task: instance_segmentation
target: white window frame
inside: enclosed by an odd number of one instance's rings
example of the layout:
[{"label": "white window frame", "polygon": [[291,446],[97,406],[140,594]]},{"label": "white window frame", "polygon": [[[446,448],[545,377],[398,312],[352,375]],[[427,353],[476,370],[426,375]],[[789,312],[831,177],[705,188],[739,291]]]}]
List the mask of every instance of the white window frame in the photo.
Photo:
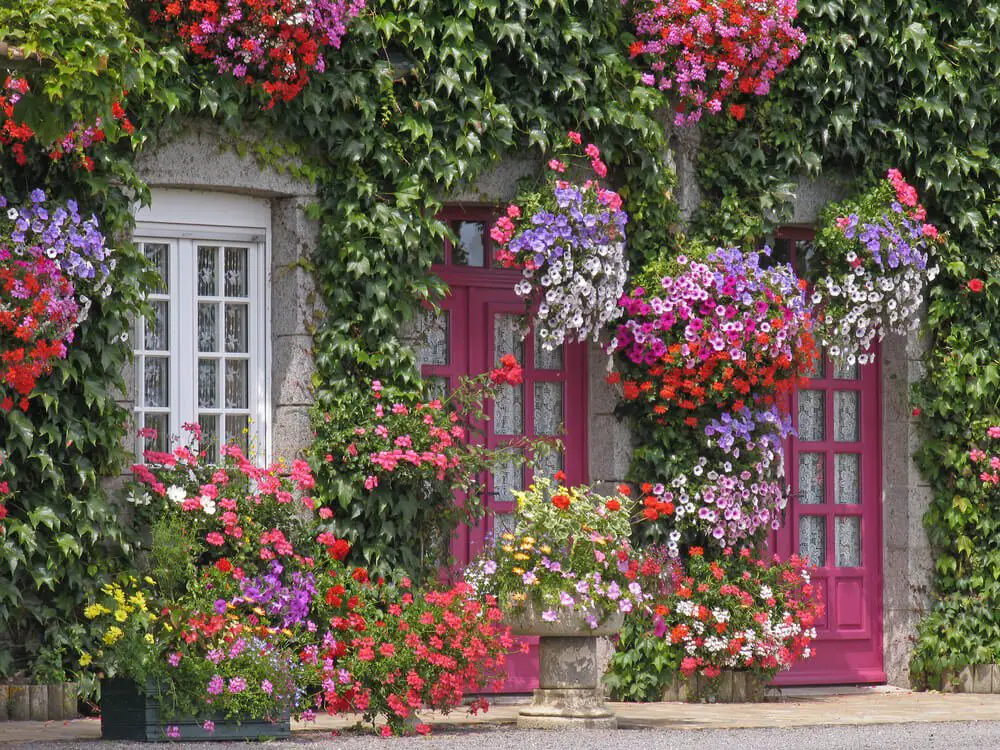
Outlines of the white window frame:
[{"label": "white window frame", "polygon": [[[270,386],[271,351],[270,330],[270,206],[267,200],[231,194],[200,191],[153,189],[152,205],[136,211],[135,242],[165,243],[169,248],[168,269],[170,284],[168,391],[171,435],[179,435],[183,422],[198,422],[198,342],[197,245],[243,245],[249,247],[248,268],[249,329],[248,334],[248,403],[251,421],[249,439],[258,461],[269,461],[272,432]],[[133,369],[136,386],[134,411],[137,417],[143,410],[143,380],[137,364]],[[224,404],[221,409],[209,410],[225,413]],[[139,440],[137,455],[143,446]]]}]

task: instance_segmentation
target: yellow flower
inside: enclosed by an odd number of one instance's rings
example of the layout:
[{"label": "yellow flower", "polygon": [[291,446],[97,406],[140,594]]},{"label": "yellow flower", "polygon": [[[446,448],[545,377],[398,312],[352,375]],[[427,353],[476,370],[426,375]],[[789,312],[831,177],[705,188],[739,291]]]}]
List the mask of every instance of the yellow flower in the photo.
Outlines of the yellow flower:
[{"label": "yellow flower", "polygon": [[119,622],[125,622],[128,618],[129,610],[120,608],[114,612],[115,619]]},{"label": "yellow flower", "polygon": [[509,545],[505,545],[501,547],[503,551],[509,553],[513,552],[513,547]]},{"label": "yellow flower", "polygon": [[523,544],[526,545],[530,546],[535,544],[536,540],[533,537],[527,536],[523,538]]},{"label": "yellow flower", "polygon": [[514,559],[519,560],[529,560],[530,556],[521,552],[513,554]]},{"label": "yellow flower", "polygon": [[79,665],[82,667],[86,667],[92,663],[93,657],[89,653],[85,652],[80,656]]},{"label": "yellow flower", "polygon": [[111,612],[101,604],[96,603],[88,606],[84,609],[84,615],[89,619],[93,619],[103,614]]},{"label": "yellow flower", "polygon": [[148,644],[153,644],[154,642],[154,638],[152,634],[151,633],[147,633],[144,637],[144,641]]},{"label": "yellow flower", "polygon": [[156,583],[154,579],[149,576],[144,576],[144,580],[147,584],[154,585]]},{"label": "yellow flower", "polygon": [[509,533],[504,533],[501,537],[501,539],[509,541],[514,539],[515,538],[513,534]]},{"label": "yellow flower", "polygon": [[527,596],[525,593],[514,593],[510,595],[510,599],[517,601],[522,601],[526,600]]},{"label": "yellow flower", "polygon": [[519,575],[523,575],[525,571],[521,568],[515,567],[513,569],[512,567],[512,572]]},{"label": "yellow flower", "polygon": [[103,640],[106,645],[112,645],[120,640],[124,637],[124,633],[121,628],[112,625],[106,632],[103,637]]},{"label": "yellow flower", "polygon": [[137,607],[142,611],[147,611],[147,603],[144,595],[142,592],[138,592],[130,597],[129,598],[129,602],[133,604]]},{"label": "yellow flower", "polygon": [[551,553],[551,549],[552,548],[547,545],[543,545],[539,548],[542,553],[547,555]]}]

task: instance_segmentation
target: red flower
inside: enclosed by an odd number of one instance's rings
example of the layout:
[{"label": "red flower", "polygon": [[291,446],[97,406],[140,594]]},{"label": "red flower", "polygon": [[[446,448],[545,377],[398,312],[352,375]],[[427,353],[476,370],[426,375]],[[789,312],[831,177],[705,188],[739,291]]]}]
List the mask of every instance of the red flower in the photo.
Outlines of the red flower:
[{"label": "red flower", "polygon": [[221,572],[228,573],[232,571],[233,567],[230,561],[226,558],[222,558],[215,563],[215,567]]},{"label": "red flower", "polygon": [[357,581],[361,583],[365,583],[369,582],[369,576],[367,570],[364,568],[358,567],[354,569],[352,574],[352,578]]},{"label": "red flower", "polygon": [[606,508],[611,511],[616,511],[620,510],[621,506],[620,501],[613,499],[606,501]]},{"label": "red flower", "polygon": [[562,494],[558,494],[553,496],[551,501],[554,506],[562,510],[566,510],[569,506],[571,502],[569,496]]},{"label": "red flower", "polygon": [[328,552],[331,557],[338,561],[343,561],[349,553],[351,548],[350,543],[343,539],[337,539],[333,544],[328,547]]},{"label": "red flower", "polygon": [[982,291],[984,287],[984,282],[979,279],[972,279],[968,281],[967,285],[970,290],[975,293],[978,293]]}]

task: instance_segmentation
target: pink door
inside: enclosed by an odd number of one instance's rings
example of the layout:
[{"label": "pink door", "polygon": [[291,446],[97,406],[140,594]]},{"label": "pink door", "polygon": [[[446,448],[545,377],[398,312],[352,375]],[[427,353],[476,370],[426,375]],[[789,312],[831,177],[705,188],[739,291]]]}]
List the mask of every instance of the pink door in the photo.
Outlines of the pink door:
[{"label": "pink door", "polygon": [[[587,481],[587,395],[586,346],[581,344],[567,345],[549,353],[538,346],[532,331],[522,341],[522,328],[527,323],[524,302],[512,291],[520,272],[491,267],[492,250],[487,230],[497,214],[493,208],[471,207],[451,210],[446,216],[461,241],[456,247],[446,242],[442,260],[433,270],[449,285],[450,293],[440,306],[443,313],[424,325],[424,339],[436,343],[418,348],[423,375],[443,390],[454,386],[461,375],[479,373],[497,365],[502,354],[513,353],[524,369],[524,381],[520,386],[503,389],[501,397],[486,408],[491,420],[484,426],[486,444],[491,447],[523,437],[561,436],[565,450],[546,457],[538,471],[550,477],[561,468],[573,484]],[[512,491],[527,487],[535,473],[532,469],[511,464],[484,476],[486,515],[476,526],[459,528],[450,549],[458,564],[467,563],[481,552],[488,540],[510,527],[514,508]],[[529,653],[511,658],[505,692],[525,692],[537,687],[537,643],[528,638]]]},{"label": "pink door", "polygon": [[[791,409],[798,436],[788,441],[786,469],[793,493],[782,527],[772,538],[773,548],[784,557],[797,552],[818,567],[813,581],[822,593],[826,611],[818,623],[814,657],[779,675],[775,682],[780,685],[831,684],[884,682],[882,628],[881,438],[878,364],[859,366],[836,366],[826,357],[806,385],[793,396]],[[805,238],[792,238],[786,248],[793,261]]]}]

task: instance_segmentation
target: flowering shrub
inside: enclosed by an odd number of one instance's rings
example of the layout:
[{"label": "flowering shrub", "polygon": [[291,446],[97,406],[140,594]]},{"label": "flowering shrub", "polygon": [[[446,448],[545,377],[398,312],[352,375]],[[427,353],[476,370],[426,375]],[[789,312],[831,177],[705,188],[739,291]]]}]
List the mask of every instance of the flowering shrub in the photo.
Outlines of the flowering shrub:
[{"label": "flowering shrub", "polygon": [[218,71],[258,88],[267,96],[269,109],[279,101],[289,101],[295,98],[308,82],[312,71],[322,72],[325,68],[324,52],[327,47],[339,49],[349,21],[358,15],[365,6],[365,0],[156,0],[150,13],[150,21],[164,24],[173,30],[196,57],[213,63]]},{"label": "flowering shrub", "polygon": [[659,565],[646,561],[629,545],[630,519],[633,503],[624,493],[607,499],[597,496],[586,486],[568,487],[537,478],[527,491],[514,491],[517,502],[514,533],[502,533],[493,546],[466,570],[466,579],[478,590],[495,596],[508,611],[515,613],[527,607],[540,608],[542,620],[554,622],[570,613],[582,615],[591,628],[595,628],[610,614],[627,613],[643,605],[651,595],[643,590],[641,577],[658,575]]},{"label": "flowering shrub", "polygon": [[[495,369],[472,378],[463,378],[457,388],[446,397],[424,400],[384,387],[379,380],[372,383],[365,401],[345,403],[331,410],[316,413],[314,421],[318,437],[315,447],[317,477],[323,487],[343,488],[337,500],[346,511],[356,508],[355,496],[385,497],[385,504],[359,503],[373,510],[370,516],[346,513],[331,520],[331,530],[338,530],[370,555],[384,547],[380,535],[385,528],[405,529],[428,547],[413,553],[415,546],[387,551],[382,559],[351,558],[356,562],[374,563],[382,571],[394,565],[408,570],[417,580],[436,575],[443,560],[443,546],[458,523],[474,521],[481,513],[482,472],[496,465],[525,460],[525,451],[544,451],[545,442],[519,439],[490,448],[477,438],[486,419],[486,402],[505,388],[523,382],[522,368],[509,353]],[[456,492],[464,499],[456,505]]]},{"label": "flowering shrub", "polygon": [[[551,175],[545,186],[537,191],[520,195],[491,229],[491,236],[499,245],[496,256],[505,268],[522,268],[523,279],[514,287],[517,294],[536,304],[536,334],[545,348],[554,349],[567,340],[596,338],[604,325],[620,315],[616,302],[623,290],[628,268],[625,256],[625,226],[628,220],[620,196],[592,179],[578,185],[560,178],[568,163],[554,157],[548,164]],[[589,143],[584,150],[597,177],[605,177],[607,170],[597,146]],[[569,132],[569,143],[579,145],[582,137],[577,133]]]},{"label": "flowering shrub", "polygon": [[193,448],[178,446],[169,453],[146,452],[147,463],[132,467],[140,482],[130,489],[133,503],[151,513],[150,576],[141,584],[134,578],[109,587],[84,612],[92,621],[99,651],[81,655],[81,665],[101,668],[107,676],[130,676],[142,686],[155,683],[168,714],[183,713],[206,719],[207,727],[213,715],[276,719],[289,712],[308,721],[321,709],[333,713],[357,711],[371,719],[385,715],[389,733],[404,731],[404,720],[424,706],[447,711],[461,704],[466,691],[481,689],[502,678],[505,655],[512,642],[494,600],[474,597],[464,584],[443,592],[415,591],[406,576],[396,586],[371,577],[367,568],[344,565],[352,545],[324,529],[315,516],[330,518],[331,510],[317,507],[310,493],[315,484],[307,463],[256,467],[233,445],[222,448],[223,465],[202,465],[197,449],[198,426],[188,425],[196,441]]},{"label": "flowering shrub", "polygon": [[106,294],[110,291],[105,282],[108,275],[110,250],[106,249],[96,219],[82,221],[72,200],[64,206],[49,206],[42,190],[33,190],[29,202],[19,207],[9,205],[5,197],[0,196],[0,355],[0,410],[11,411],[16,401],[22,410],[27,409],[28,399],[39,377],[50,372],[54,361],[66,356],[66,345],[72,341],[76,327],[86,317],[90,304],[88,294]]},{"label": "flowering shrub", "polygon": [[[699,548],[692,548],[684,566],[669,568],[668,593],[658,598],[644,639],[657,639],[673,653],[661,657],[676,662],[683,677],[691,677],[697,673],[710,679],[718,677],[723,668],[752,671],[771,679],[776,673],[813,654],[812,644],[816,637],[815,622],[824,609],[817,590],[810,582],[809,568],[804,560],[794,555],[786,561],[760,559],[749,547],[736,551],[726,547],[720,560],[708,560]],[[619,649],[611,661],[612,684],[626,686],[640,674],[655,669],[655,665],[642,663],[626,650]],[[658,693],[674,675],[663,674]],[[630,674],[620,672],[627,664]]]},{"label": "flowering shrub", "polygon": [[[1000,455],[994,450],[987,451],[977,446],[969,451],[969,458],[973,465],[979,472],[978,477],[987,489],[1000,485]],[[1000,439],[1000,425],[991,425],[986,428],[986,436],[992,440]]]},{"label": "flowering shrub", "polygon": [[815,238],[822,275],[816,280],[812,299],[824,315],[823,341],[832,357],[862,364],[872,361],[875,355],[866,352],[875,340],[880,340],[888,333],[904,334],[920,325],[919,310],[927,283],[936,277],[939,269],[930,262],[934,244],[943,241],[934,225],[926,223],[926,211],[919,202],[916,190],[906,182],[898,170],[890,169],[885,180],[856,199],[828,207],[823,213],[822,228]]},{"label": "flowering shrub", "polygon": [[[776,76],[798,57],[806,39],[805,33],[793,26],[797,13],[796,0],[706,0],[700,3],[689,0],[636,0],[634,7],[635,32],[638,39],[629,50],[631,58],[642,57],[650,69],[641,76],[643,83],[672,93],[677,109],[675,124],[682,125],[698,122],[704,113],[718,114],[729,100],[742,95],[766,96]],[[745,116],[745,105],[730,102],[728,112],[739,120]]]},{"label": "flowering shrub", "polygon": [[[27,146],[37,142],[36,134],[30,126],[16,119],[15,107],[25,94],[29,93],[31,89],[28,79],[7,74],[0,90],[0,147],[8,148],[18,166],[25,166],[28,162]],[[53,162],[68,158],[75,165],[89,172],[94,170],[94,160],[87,152],[94,144],[102,142],[107,138],[100,117],[91,125],[77,124],[68,132],[51,144],[39,144]],[[116,101],[112,104],[113,121],[126,133],[131,134],[136,131],[120,103]]]}]

